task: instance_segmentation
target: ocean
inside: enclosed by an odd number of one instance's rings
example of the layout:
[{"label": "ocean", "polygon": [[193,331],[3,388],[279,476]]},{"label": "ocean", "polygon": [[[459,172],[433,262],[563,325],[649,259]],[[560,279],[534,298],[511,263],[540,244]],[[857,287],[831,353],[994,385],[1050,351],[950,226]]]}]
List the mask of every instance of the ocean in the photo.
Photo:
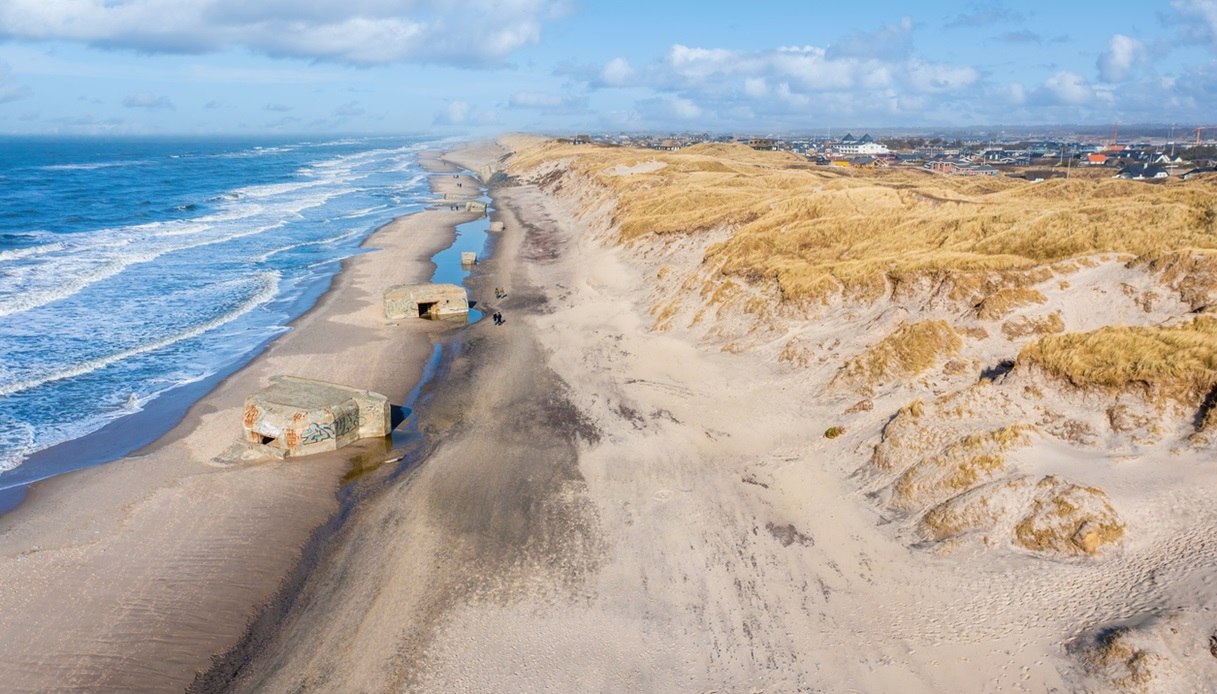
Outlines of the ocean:
[{"label": "ocean", "polygon": [[382,223],[423,208],[430,192],[416,155],[429,144],[417,138],[358,138],[329,140],[14,138],[0,138],[0,489],[31,481],[21,465],[37,452],[82,437],[148,408],[160,396],[235,370],[315,303],[347,257],[360,253],[359,244]]}]

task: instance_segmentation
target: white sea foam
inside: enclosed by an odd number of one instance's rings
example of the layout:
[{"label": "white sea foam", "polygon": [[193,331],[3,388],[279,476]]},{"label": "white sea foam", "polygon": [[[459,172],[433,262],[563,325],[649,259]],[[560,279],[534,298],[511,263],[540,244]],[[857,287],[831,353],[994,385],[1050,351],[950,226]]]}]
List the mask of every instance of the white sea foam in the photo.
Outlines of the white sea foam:
[{"label": "white sea foam", "polygon": [[200,335],[231,322],[273,299],[277,294],[280,276],[277,271],[261,272],[255,279],[257,289],[249,298],[236,307],[203,323],[188,328],[171,335],[82,363],[68,366],[15,383],[0,383],[0,396],[21,392],[55,381],[81,376],[132,357],[166,347]]},{"label": "white sea foam", "polygon": [[60,242],[54,242],[52,243],[11,250],[0,251],[0,262],[15,260],[28,257],[42,255],[61,250],[64,248],[64,244]]},{"label": "white sea foam", "polygon": [[352,211],[345,214],[337,218],[343,220],[363,217],[382,210],[387,209],[388,206],[383,204],[375,206]]},{"label": "white sea foam", "polygon": [[27,422],[0,415],[0,472],[15,468],[34,451],[34,442],[35,432],[34,427]]},{"label": "white sea foam", "polygon": [[[241,201],[220,212],[190,220],[161,221],[95,232],[69,247],[63,244],[42,246],[40,251],[26,253],[23,258],[38,258],[42,262],[12,269],[6,277],[0,278],[0,293],[9,298],[0,305],[0,317],[31,310],[71,297],[93,285],[118,275],[134,265],[153,261],[167,254],[210,246],[259,235],[284,226],[287,218],[298,217],[304,210],[324,205],[330,198],[346,193],[340,189],[264,204]],[[265,216],[266,222],[245,226],[232,223]],[[0,256],[0,260],[17,258]]]},{"label": "white sea foam", "polygon": [[366,230],[357,228],[333,237],[302,242],[270,250],[257,258],[257,262],[265,262],[277,255],[289,251],[301,248],[313,246],[328,246],[335,245],[359,236],[367,232]]},{"label": "white sea foam", "polygon": [[36,167],[37,170],[50,171],[70,171],[79,170],[83,171],[148,164],[149,160],[118,160],[116,161],[49,165]]},{"label": "white sea foam", "polygon": [[139,260],[124,261],[120,260],[110,260],[99,264],[95,263],[74,276],[68,275],[62,276],[59,282],[53,282],[38,288],[31,288],[27,285],[24,291],[4,291],[9,296],[0,306],[0,317],[31,310],[73,296],[89,286],[118,274],[135,262],[143,262]]}]

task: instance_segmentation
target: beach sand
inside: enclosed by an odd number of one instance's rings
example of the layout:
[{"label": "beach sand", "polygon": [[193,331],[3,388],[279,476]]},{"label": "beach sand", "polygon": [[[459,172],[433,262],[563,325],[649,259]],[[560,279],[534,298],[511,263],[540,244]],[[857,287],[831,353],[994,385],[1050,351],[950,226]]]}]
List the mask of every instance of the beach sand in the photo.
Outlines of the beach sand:
[{"label": "beach sand", "polygon": [[[834,470],[792,465],[798,446],[815,440],[801,417],[797,390],[780,386],[780,373],[652,331],[639,305],[647,283],[616,251],[598,244],[577,221],[574,209],[530,186],[496,191],[497,212],[507,227],[494,258],[482,267],[479,280],[506,288],[505,326],[477,325],[432,403],[421,409],[422,427],[442,435],[435,450],[405,482],[359,508],[281,626],[227,672],[237,672],[234,691],[797,691],[815,682],[847,682],[866,691],[934,691],[933,684],[879,664],[909,650],[900,639],[878,640],[899,616],[873,606],[877,583],[903,584],[903,564],[867,554],[867,546],[887,546],[867,508],[853,502]],[[219,691],[233,684],[217,678],[201,691]],[[914,596],[895,596],[905,609],[917,611]],[[821,663],[834,673],[817,676]]]},{"label": "beach sand", "polygon": [[[482,260],[469,285],[486,312],[502,311],[504,326],[486,321],[443,335],[449,357],[414,414],[424,440],[417,463],[398,475],[374,471],[319,551],[296,563],[311,528],[333,516],[333,486],[348,464],[324,459],[215,469],[200,462],[231,439],[217,418],[239,400],[235,382],[263,378],[291,358],[355,378],[384,379],[395,364],[363,352],[399,338],[412,357],[398,383],[411,383],[428,336],[391,330],[368,317],[356,351],[333,326],[318,326],[314,339],[289,341],[312,323],[355,320],[330,304],[376,302],[357,271],[363,257],[398,263],[399,252],[362,256],[341,279],[362,291],[340,287],[252,367],[208,398],[183,424],[191,432],[151,454],[42,485],[24,507],[4,526],[5,568],[35,562],[28,572],[6,568],[0,626],[13,645],[4,674],[19,687],[135,688],[150,681],[180,689],[211,652],[224,652],[191,691],[646,692],[779,692],[1108,691],[1079,673],[1137,677],[1150,666],[1162,691],[1201,691],[1217,677],[1208,613],[1217,608],[1211,466],[1197,454],[1170,473],[1151,456],[1103,474],[1090,450],[1077,457],[1054,442],[1025,466],[1068,465],[1072,473],[1111,489],[1137,534],[1104,556],[1054,560],[979,543],[931,551],[877,500],[865,468],[885,425],[912,395],[901,387],[877,394],[867,408],[851,407],[857,396],[825,393],[843,355],[857,353],[872,339],[865,312],[798,324],[802,336],[829,354],[800,371],[761,351],[731,350],[708,335],[654,328],[656,289],[667,267],[677,278],[695,270],[716,234],[620,245],[574,180],[559,192],[515,183],[493,189],[495,219],[505,224],[493,256]],[[450,153],[447,158],[486,175],[500,154],[489,145]],[[1071,277],[1104,288],[1133,270],[1097,261]],[[295,578],[239,642],[243,624],[293,565]],[[1092,633],[1133,634],[1084,653],[1075,647]],[[932,380],[908,385],[931,402],[951,384]],[[1102,316],[1112,299],[1098,291],[1080,312]],[[845,434],[826,438],[826,426],[841,423]],[[412,216],[405,224],[454,216]]]},{"label": "beach sand", "polygon": [[[24,504],[0,519],[0,676],[4,691],[180,691],[210,665],[210,657],[233,646],[260,605],[272,598],[317,529],[339,510],[337,488],[351,470],[370,468],[395,455],[389,438],[363,441],[333,453],[295,460],[218,465],[213,463],[241,434],[244,397],[264,386],[273,374],[293,374],[378,391],[401,405],[432,352],[432,338],[452,326],[424,321],[389,323],[382,317],[381,294],[391,284],[427,281],[434,267],[429,257],[452,242],[454,225],[475,218],[475,214],[436,209],[400,218],[377,231],[364,245],[370,251],[347,260],[328,293],[254,361],[231,376],[189,410],[182,422],[155,444],[128,458],[35,484]],[[431,158],[434,191],[460,193],[473,179],[446,175],[456,169]]]},{"label": "beach sand", "polygon": [[[200,683],[198,691],[639,692],[844,692],[1067,691],[1086,689],[1081,667],[1108,668],[1136,689],[1140,668],[1167,662],[1117,644],[1092,656],[1075,657],[1074,644],[1106,625],[1132,625],[1137,644],[1160,638],[1189,668],[1153,675],[1168,691],[1200,691],[1217,670],[1207,648],[1204,615],[1215,604],[1212,583],[1194,570],[1217,561],[1201,530],[1212,525],[1204,504],[1188,502],[1196,516],[1173,528],[1142,504],[1139,539],[1095,561],[1053,561],[1023,553],[961,548],[957,553],[925,551],[877,504],[860,472],[885,422],[904,401],[895,393],[860,411],[822,393],[833,366],[793,373],[769,354],[733,353],[681,330],[655,331],[650,307],[658,268],[674,264],[677,273],[696,267],[713,236],[621,246],[597,226],[578,189],[549,194],[529,184],[494,189],[497,216],[506,226],[494,257],[480,267],[478,282],[506,289],[503,327],[481,322],[462,337],[449,371],[418,417],[436,447],[410,474],[359,504],[280,621],[256,633]],[[812,338],[845,334],[840,325],[802,325]],[[856,324],[844,351],[862,349],[868,334]],[[839,438],[825,437],[826,424],[845,421],[849,430]]]}]

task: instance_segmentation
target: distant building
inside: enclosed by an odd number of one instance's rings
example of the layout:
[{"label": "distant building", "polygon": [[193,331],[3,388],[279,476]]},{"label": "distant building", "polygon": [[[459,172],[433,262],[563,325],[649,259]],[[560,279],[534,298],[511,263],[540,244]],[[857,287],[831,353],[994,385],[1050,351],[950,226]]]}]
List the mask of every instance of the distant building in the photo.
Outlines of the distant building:
[{"label": "distant building", "polygon": [[864,156],[855,158],[850,161],[851,166],[855,168],[867,168],[871,169],[878,168],[887,168],[889,165],[886,160],[872,156]]},{"label": "distant building", "polygon": [[868,133],[861,138],[855,139],[851,134],[847,134],[833,149],[836,154],[845,155],[875,155],[888,154],[890,151],[888,147],[880,143],[874,142]]},{"label": "distant building", "polygon": [[922,166],[926,170],[935,173],[946,174],[951,173],[960,165],[956,162],[947,160],[936,160],[927,162]]},{"label": "distant building", "polygon": [[[1021,174],[1021,177],[1029,181],[1036,182],[1056,178],[1067,178],[1067,171],[1061,170],[1030,170]],[[1011,174],[1017,177],[1018,174]]]},{"label": "distant building", "polygon": [[1180,176],[1184,180],[1189,180],[1192,178],[1205,174],[1217,174],[1217,166],[1210,165],[1208,166],[1198,167],[1188,171]]},{"label": "distant building", "polygon": [[954,175],[969,176],[997,176],[999,172],[995,167],[984,165],[957,166],[951,173]]},{"label": "distant building", "polygon": [[1154,164],[1136,163],[1123,167],[1114,177],[1129,180],[1148,180],[1165,179],[1169,177],[1169,173],[1164,167]]}]

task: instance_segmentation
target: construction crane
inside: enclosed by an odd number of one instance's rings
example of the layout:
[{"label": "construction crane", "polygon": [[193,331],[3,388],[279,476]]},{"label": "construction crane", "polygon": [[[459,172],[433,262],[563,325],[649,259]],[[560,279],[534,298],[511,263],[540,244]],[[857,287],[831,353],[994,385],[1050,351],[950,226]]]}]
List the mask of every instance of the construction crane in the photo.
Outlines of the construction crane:
[{"label": "construction crane", "polygon": [[1196,131],[1195,145],[1199,146],[1202,142],[1201,135],[1202,131],[1209,130],[1217,130],[1217,126],[1213,126],[1197,126]]}]

